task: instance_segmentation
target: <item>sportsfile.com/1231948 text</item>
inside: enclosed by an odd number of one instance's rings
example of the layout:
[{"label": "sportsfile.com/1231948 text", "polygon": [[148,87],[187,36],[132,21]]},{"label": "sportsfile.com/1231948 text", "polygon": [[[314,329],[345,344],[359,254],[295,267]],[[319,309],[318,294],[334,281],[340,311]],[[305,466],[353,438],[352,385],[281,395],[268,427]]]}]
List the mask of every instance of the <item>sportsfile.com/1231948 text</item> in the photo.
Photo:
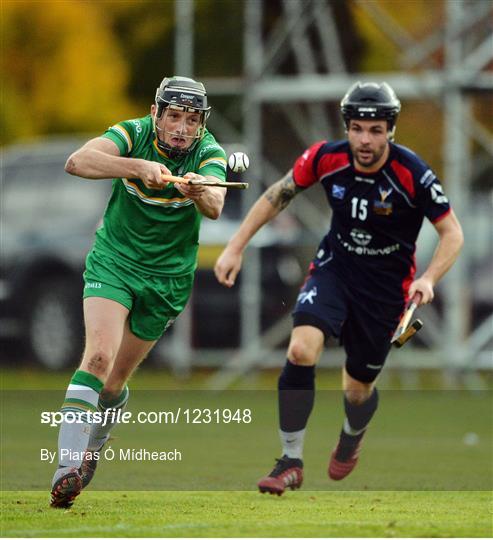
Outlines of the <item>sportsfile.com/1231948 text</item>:
[{"label": "sportsfile.com/1231948 text", "polygon": [[42,411],[40,417],[41,424],[46,424],[52,427],[59,426],[62,422],[99,424],[104,426],[110,423],[133,424],[176,424],[180,423],[191,424],[250,424],[252,420],[252,411],[248,408],[241,409],[219,408],[212,409],[208,408],[187,408],[177,407],[176,410],[160,411],[140,411],[135,413],[131,411],[123,411],[119,409],[108,409],[104,411],[89,411],[83,412],[65,411]]}]

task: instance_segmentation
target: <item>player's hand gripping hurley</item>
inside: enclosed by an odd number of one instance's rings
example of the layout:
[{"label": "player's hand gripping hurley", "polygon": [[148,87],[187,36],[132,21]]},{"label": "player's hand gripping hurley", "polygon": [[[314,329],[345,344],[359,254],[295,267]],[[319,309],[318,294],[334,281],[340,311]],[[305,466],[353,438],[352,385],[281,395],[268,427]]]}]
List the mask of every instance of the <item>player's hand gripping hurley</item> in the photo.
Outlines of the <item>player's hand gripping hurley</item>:
[{"label": "player's hand gripping hurley", "polygon": [[173,175],[162,174],[161,177],[163,181],[174,183],[178,183],[191,185],[215,186],[219,187],[241,189],[247,189],[249,186],[249,184],[245,182],[224,182],[206,179],[202,180],[186,179],[182,177],[173,176]]},{"label": "player's hand gripping hurley", "polygon": [[397,328],[392,337],[391,342],[393,345],[399,348],[401,347],[422,328],[423,324],[420,319],[416,319],[410,324],[411,319],[415,310],[419,305],[422,299],[422,293],[416,292],[408,304],[405,312],[401,319]]}]

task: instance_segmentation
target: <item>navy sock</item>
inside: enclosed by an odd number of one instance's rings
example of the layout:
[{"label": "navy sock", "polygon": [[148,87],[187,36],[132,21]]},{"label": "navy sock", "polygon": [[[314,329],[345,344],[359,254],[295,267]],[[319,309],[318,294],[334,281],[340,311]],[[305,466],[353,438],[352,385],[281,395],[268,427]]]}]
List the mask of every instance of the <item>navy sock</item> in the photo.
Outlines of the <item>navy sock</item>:
[{"label": "navy sock", "polygon": [[315,377],[315,366],[301,366],[292,364],[288,359],[279,378],[278,385],[279,412],[280,428],[282,432],[293,432],[302,430],[305,428],[314,403],[315,387],[314,381]]},{"label": "navy sock", "polygon": [[344,405],[346,417],[343,428],[340,434],[338,449],[336,458],[341,461],[347,461],[353,454],[354,449],[363,437],[366,431],[366,429],[378,406],[378,393],[376,387],[368,399],[360,405],[351,404],[344,395]]},{"label": "navy sock", "polygon": [[344,395],[344,407],[347,420],[351,429],[355,431],[360,431],[366,428],[377,409],[378,405],[378,392],[376,388],[374,388],[373,392],[367,400],[360,404],[351,404]]}]

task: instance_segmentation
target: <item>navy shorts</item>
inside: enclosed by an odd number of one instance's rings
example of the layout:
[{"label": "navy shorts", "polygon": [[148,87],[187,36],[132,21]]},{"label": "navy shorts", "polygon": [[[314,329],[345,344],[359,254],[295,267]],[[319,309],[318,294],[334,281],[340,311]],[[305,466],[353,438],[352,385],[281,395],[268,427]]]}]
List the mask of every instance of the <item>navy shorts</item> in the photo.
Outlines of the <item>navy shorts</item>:
[{"label": "navy shorts", "polygon": [[367,383],[374,381],[383,367],[391,346],[390,339],[398,323],[404,304],[385,304],[366,297],[363,293],[345,282],[331,270],[317,269],[309,276],[301,289],[293,313],[293,323],[294,327],[306,325],[317,327],[324,333],[326,339],[332,336],[340,339],[346,353],[346,369],[349,375],[359,381]]}]

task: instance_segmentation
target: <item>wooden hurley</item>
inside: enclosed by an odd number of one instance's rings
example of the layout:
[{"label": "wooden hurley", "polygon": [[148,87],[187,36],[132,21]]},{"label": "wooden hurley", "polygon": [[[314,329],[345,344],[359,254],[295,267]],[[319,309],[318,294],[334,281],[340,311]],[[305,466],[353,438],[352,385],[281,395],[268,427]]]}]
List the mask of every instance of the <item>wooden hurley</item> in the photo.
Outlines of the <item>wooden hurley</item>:
[{"label": "wooden hurley", "polygon": [[175,183],[179,183],[189,185],[193,185],[214,186],[228,188],[242,189],[246,189],[249,187],[249,183],[241,182],[224,182],[212,180],[204,179],[206,180],[196,180],[188,179],[171,175],[162,174],[161,177],[164,181]]},{"label": "wooden hurley", "polygon": [[401,347],[422,328],[423,324],[421,320],[417,319],[411,323],[410,322],[414,312],[419,305],[422,299],[422,293],[417,292],[409,302],[397,328],[392,337],[391,342],[393,345],[399,348]]}]

